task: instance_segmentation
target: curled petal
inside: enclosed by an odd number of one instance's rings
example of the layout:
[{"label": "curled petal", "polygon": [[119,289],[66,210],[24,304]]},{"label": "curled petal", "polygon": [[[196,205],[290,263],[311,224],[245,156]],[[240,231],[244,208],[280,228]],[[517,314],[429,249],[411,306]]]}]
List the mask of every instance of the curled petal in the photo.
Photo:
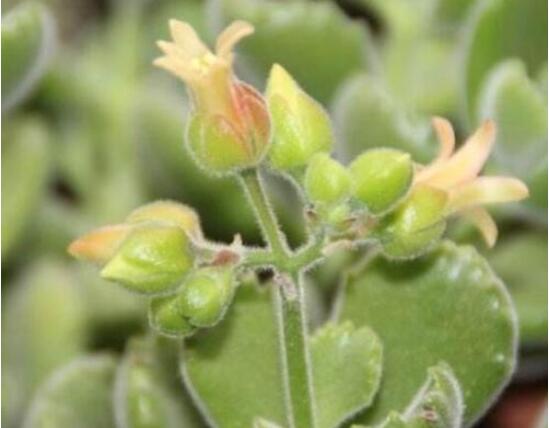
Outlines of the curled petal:
[{"label": "curled petal", "polygon": [[228,61],[232,61],[232,51],[235,45],[243,38],[254,33],[254,27],[248,22],[239,20],[232,23],[218,36],[216,43],[216,55]]},{"label": "curled petal", "polygon": [[133,228],[128,225],[114,225],[107,226],[94,230],[72,242],[67,251],[75,258],[101,264],[108,262]]},{"label": "curled petal", "polygon": [[193,58],[200,57],[210,52],[208,48],[201,40],[193,28],[188,23],[172,19],[169,21],[170,31],[173,39],[180,48],[185,52],[188,57]]},{"label": "curled petal", "polygon": [[501,203],[518,201],[527,197],[529,193],[528,189],[524,183],[516,178],[506,177],[479,177],[472,181],[458,186],[450,191],[450,200],[449,205],[450,213],[456,212],[471,207],[487,204]]},{"label": "curled petal", "polygon": [[434,117],[432,120],[432,125],[436,132],[440,145],[440,150],[435,162],[448,159],[452,154],[454,150],[455,144],[455,135],[452,126],[449,121],[443,118],[439,117]]},{"label": "curled petal", "polygon": [[480,232],[487,246],[491,248],[494,246],[497,239],[498,233],[497,225],[492,217],[484,208],[476,207],[462,212],[461,215],[464,219],[470,221]]},{"label": "curled petal", "polygon": [[427,182],[431,185],[440,188],[448,189],[454,186],[471,180],[477,176],[484,165],[490,153],[494,143],[495,137],[495,125],[493,121],[485,121],[482,125],[465,143],[458,151],[445,162],[436,162],[435,166],[423,169],[416,181]]}]

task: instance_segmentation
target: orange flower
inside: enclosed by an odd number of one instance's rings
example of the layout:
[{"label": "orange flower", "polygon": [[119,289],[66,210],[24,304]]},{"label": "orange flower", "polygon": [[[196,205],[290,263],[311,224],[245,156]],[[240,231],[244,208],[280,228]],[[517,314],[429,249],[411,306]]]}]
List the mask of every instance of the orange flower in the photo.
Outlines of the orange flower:
[{"label": "orange flower", "polygon": [[493,219],[483,206],[488,204],[520,201],[528,196],[528,190],[525,184],[516,178],[496,176],[478,176],[489,156],[495,141],[495,124],[488,120],[483,123],[458,151],[454,152],[455,140],[454,132],[450,123],[442,118],[435,117],[432,122],[440,144],[440,150],[438,155],[432,163],[426,166],[419,166],[414,179],[414,185],[426,185],[446,192],[448,199],[446,215],[458,214],[472,221],[482,234],[488,246],[493,247],[497,238],[497,227]]}]

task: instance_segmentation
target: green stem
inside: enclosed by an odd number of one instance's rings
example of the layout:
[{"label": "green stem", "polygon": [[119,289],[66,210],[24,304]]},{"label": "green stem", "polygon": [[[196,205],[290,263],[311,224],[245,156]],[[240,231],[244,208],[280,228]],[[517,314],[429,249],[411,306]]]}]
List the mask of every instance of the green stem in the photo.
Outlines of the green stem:
[{"label": "green stem", "polygon": [[286,276],[281,276],[281,283],[277,289],[278,327],[281,346],[282,368],[283,366],[287,410],[290,427],[297,428],[315,427],[315,416],[312,376],[310,371],[311,365],[308,347],[303,296],[303,287],[298,273],[292,277]]},{"label": "green stem", "polygon": [[[285,388],[287,414],[290,428],[315,428],[314,411],[314,396],[312,387],[306,325],[303,298],[303,290],[300,273],[301,267],[294,262],[295,255],[288,249],[264,190],[257,169],[244,171],[241,176],[242,183],[247,193],[250,203],[253,207],[265,240],[269,245],[273,263],[279,270],[276,276],[278,286],[276,292],[278,309],[278,328],[280,340],[281,356]],[[259,250],[249,255],[249,262],[263,262],[270,259],[264,252]],[[306,252],[307,260],[312,255]],[[315,248],[313,252],[319,251]]]},{"label": "green stem", "polygon": [[277,258],[283,259],[288,256],[288,250],[281,233],[275,216],[267,198],[257,169],[251,169],[243,172],[241,176],[243,185],[245,189],[251,204],[254,210],[265,239],[273,252]]}]

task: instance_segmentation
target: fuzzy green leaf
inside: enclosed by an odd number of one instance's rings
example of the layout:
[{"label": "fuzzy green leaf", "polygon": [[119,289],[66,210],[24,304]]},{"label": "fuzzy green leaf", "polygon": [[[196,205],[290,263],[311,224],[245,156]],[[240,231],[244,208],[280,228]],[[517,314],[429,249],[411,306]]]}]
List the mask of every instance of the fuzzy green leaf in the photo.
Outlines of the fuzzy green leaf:
[{"label": "fuzzy green leaf", "polygon": [[2,313],[2,369],[3,373],[2,390],[4,394],[2,421],[12,425],[17,419],[38,385],[54,370],[84,352],[87,339],[87,322],[84,302],[69,269],[62,263],[50,260],[42,260],[26,267],[26,272],[13,283],[4,297],[5,308]]},{"label": "fuzzy green leaf", "polygon": [[261,0],[221,0],[217,2],[219,24],[228,22],[234,19],[246,19],[256,26],[256,32],[252,38],[245,40],[242,44],[242,52],[248,55],[252,67],[260,73],[259,81],[263,81],[273,63],[280,63],[302,84],[306,92],[322,102],[328,102],[336,89],[346,77],[359,70],[365,65],[368,40],[368,35],[362,26],[349,20],[335,5],[329,2],[287,2],[282,9],[278,2]]},{"label": "fuzzy green leaf", "polygon": [[[478,117],[479,121],[488,118],[495,120],[498,126],[497,144],[495,145],[492,165],[502,173],[517,176],[528,182],[532,186],[539,169],[547,162],[547,105],[544,97],[535,82],[529,79],[524,64],[517,60],[508,60],[501,63],[490,72],[481,91],[479,102]],[[542,195],[543,190],[532,189],[534,197],[529,202],[546,209],[546,196]]]},{"label": "fuzzy green leaf", "polygon": [[115,418],[119,427],[130,428],[179,428],[196,426],[196,422],[191,417],[184,406],[185,403],[181,388],[175,389],[169,380],[173,376],[173,372],[168,379],[166,371],[162,367],[151,339],[133,339],[128,343],[125,355],[117,370],[115,383],[114,408]]},{"label": "fuzzy green leaf", "polygon": [[340,314],[341,320],[351,320],[357,325],[368,325],[378,334],[384,346],[383,384],[373,407],[359,419],[367,423],[378,423],[392,411],[402,411],[420,386],[426,370],[441,361],[447,361],[453,369],[463,390],[465,406],[464,422],[469,425],[484,411],[508,380],[515,364],[517,330],[515,313],[510,299],[502,283],[493,273],[486,262],[473,248],[456,246],[449,242],[444,242],[432,253],[415,261],[391,262],[379,256],[349,275]]},{"label": "fuzzy green leaf", "polygon": [[8,258],[15,246],[19,244],[28,227],[32,224],[45,186],[46,186],[50,160],[49,153],[49,138],[48,131],[42,122],[33,118],[27,118],[13,122],[3,130],[4,143],[2,147],[2,259]]},{"label": "fuzzy green leaf", "polygon": [[350,321],[338,325],[328,324],[317,331],[311,339],[311,354],[313,366],[313,378],[318,413],[317,426],[321,428],[333,428],[371,404],[378,389],[381,378],[382,364],[382,348],[381,343],[373,331],[366,327],[356,329]]},{"label": "fuzzy green leaf", "polygon": [[531,232],[517,235],[499,242],[493,251],[487,254],[488,259],[496,272],[505,282],[508,287],[516,307],[520,326],[520,338],[522,343],[546,343],[547,339],[548,318],[547,313],[547,298],[548,294],[547,285],[548,277],[546,265],[548,254],[546,237],[536,232]]},{"label": "fuzzy green leaf", "polygon": [[202,330],[185,342],[181,360],[183,375],[187,386],[203,414],[211,424],[220,427],[241,428],[249,428],[256,417],[261,417],[281,425],[286,424],[282,378],[279,368],[278,340],[274,308],[267,290],[258,290],[256,284],[246,284],[240,286],[237,290],[234,302],[221,323],[211,330]]},{"label": "fuzzy green leaf", "polygon": [[340,146],[336,149],[341,158],[349,161],[366,149],[380,147],[389,147],[399,149],[411,153],[416,160],[427,160],[426,154],[428,150],[425,143],[430,131],[427,123],[418,125],[410,123],[396,102],[380,82],[374,78],[366,75],[359,75],[348,80],[339,91],[334,101],[333,108],[336,130],[339,135]]},{"label": "fuzzy green leaf", "polygon": [[2,49],[2,75],[1,79],[3,92],[2,97],[2,111],[10,108],[19,101],[30,91],[42,74],[53,49],[55,37],[55,30],[53,20],[45,6],[39,3],[29,1],[19,5],[2,17],[1,41]]},{"label": "fuzzy green leaf", "polygon": [[468,118],[473,121],[480,89],[484,80],[494,65],[507,57],[517,57],[524,60],[530,74],[537,72],[538,68],[547,61],[547,1],[497,0],[477,1],[476,6],[469,17],[465,30],[463,44],[464,68],[463,72],[464,86],[463,94],[465,98],[464,102]]},{"label": "fuzzy green leaf", "polygon": [[428,369],[428,378],[411,402],[408,408],[401,414],[393,411],[378,428],[462,428],[463,400],[462,393],[458,382],[450,367],[443,363]]},{"label": "fuzzy green leaf", "polygon": [[40,389],[34,399],[23,425],[23,428],[47,428],[68,427],[91,428],[115,428],[111,401],[114,376],[116,365],[115,359],[108,355],[98,355],[81,358],[76,360],[54,373]]}]

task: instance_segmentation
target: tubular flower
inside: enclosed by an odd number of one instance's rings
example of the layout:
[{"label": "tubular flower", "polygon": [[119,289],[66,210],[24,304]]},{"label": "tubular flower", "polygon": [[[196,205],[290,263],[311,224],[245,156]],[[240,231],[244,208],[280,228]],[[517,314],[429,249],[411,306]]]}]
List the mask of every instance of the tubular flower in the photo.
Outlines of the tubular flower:
[{"label": "tubular flower", "polygon": [[414,179],[414,186],[423,185],[444,191],[447,195],[446,216],[457,214],[461,215],[472,221],[481,233],[488,246],[493,247],[497,238],[497,227],[493,219],[482,205],[518,201],[528,196],[528,189],[524,183],[516,178],[495,176],[478,176],[489,156],[495,141],[495,124],[489,120],[485,121],[463,145],[460,149],[454,152],[455,140],[454,132],[450,123],[442,118],[435,117],[432,122],[440,144],[439,154],[432,163],[426,166],[418,166]]},{"label": "tubular flower", "polygon": [[187,23],[175,20],[169,20],[172,42],[159,41],[158,46],[165,55],[153,61],[155,65],[167,70],[183,80],[188,87],[193,104],[194,110],[188,126],[187,141],[189,148],[200,165],[208,171],[221,173],[256,165],[266,153],[270,139],[270,121],[264,98],[252,87],[239,81],[233,73],[233,48],[239,40],[253,33],[254,29],[249,23],[242,21],[235,21],[221,33],[217,39],[214,53],[202,42],[192,27]]}]

